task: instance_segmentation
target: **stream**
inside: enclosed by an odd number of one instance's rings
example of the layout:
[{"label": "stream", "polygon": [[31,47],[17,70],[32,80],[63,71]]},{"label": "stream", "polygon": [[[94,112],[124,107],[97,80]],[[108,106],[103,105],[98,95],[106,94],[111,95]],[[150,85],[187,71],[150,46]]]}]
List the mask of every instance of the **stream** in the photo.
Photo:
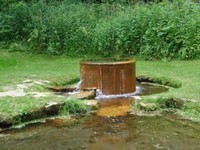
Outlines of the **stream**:
[{"label": "stream", "polygon": [[28,126],[20,129],[12,129],[6,130],[0,133],[0,149],[3,150],[64,150],[78,150],[82,149],[93,150],[108,150],[112,149],[117,150],[152,150],[156,149],[173,150],[200,150],[200,127],[198,123],[191,122],[186,120],[182,120],[173,115],[155,116],[152,117],[129,115],[113,117],[104,116],[104,117],[93,114],[94,115],[87,115],[82,118],[76,119],[76,121],[66,122],[62,119],[52,119],[48,120],[44,123],[29,124]]},{"label": "stream", "polygon": [[[61,118],[46,119],[45,122],[35,123],[29,124],[22,128],[10,128],[0,132],[0,150],[79,150],[83,149],[90,150],[151,150],[159,149],[166,150],[200,150],[200,124],[187,120],[182,119],[173,114],[167,113],[160,116],[137,116],[129,113],[132,102],[129,98],[116,98],[114,99],[105,99],[100,100],[100,106],[96,113],[91,114],[87,114],[84,116],[76,118],[67,119]],[[153,93],[166,92],[168,89],[144,84],[140,86],[140,95],[148,95]],[[149,88],[144,87],[149,86]]]}]

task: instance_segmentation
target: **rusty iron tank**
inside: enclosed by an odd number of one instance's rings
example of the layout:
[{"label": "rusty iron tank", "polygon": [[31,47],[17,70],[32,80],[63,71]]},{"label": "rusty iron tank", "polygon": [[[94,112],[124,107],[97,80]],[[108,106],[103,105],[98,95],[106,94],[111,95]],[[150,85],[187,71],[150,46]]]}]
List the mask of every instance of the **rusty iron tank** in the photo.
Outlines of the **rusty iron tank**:
[{"label": "rusty iron tank", "polygon": [[99,60],[91,59],[89,60],[82,60],[80,63],[80,69],[81,83],[80,88],[81,90],[88,89],[92,88],[91,89],[95,88],[101,90],[104,95],[109,95],[124,94],[133,93],[136,89],[136,81],[135,64],[135,60],[133,59],[103,59]]}]

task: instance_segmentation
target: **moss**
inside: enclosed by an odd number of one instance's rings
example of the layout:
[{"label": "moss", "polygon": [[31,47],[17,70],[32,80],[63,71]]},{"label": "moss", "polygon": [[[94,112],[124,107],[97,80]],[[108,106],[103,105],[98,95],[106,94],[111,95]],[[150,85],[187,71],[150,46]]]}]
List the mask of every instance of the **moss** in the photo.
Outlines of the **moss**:
[{"label": "moss", "polygon": [[173,80],[169,78],[164,77],[160,77],[158,78],[152,77],[141,75],[139,76],[137,76],[137,81],[142,82],[147,82],[160,84],[162,85],[171,87],[176,88],[180,88],[182,85],[180,82]]},{"label": "moss", "polygon": [[186,102],[186,104],[185,102],[183,106],[178,112],[178,114],[182,116],[187,117],[189,119],[200,122],[200,103]]},{"label": "moss", "polygon": [[36,119],[38,119],[50,116],[59,115],[69,115],[69,114],[73,115],[82,114],[88,112],[91,108],[85,104],[85,103],[81,101],[76,99],[70,100],[66,100],[66,98],[60,97],[62,98],[55,97],[49,98],[51,97],[37,99],[29,97],[23,97],[15,98],[7,97],[3,99],[1,97],[0,102],[0,127],[8,127],[12,125],[20,124],[20,123]]},{"label": "moss", "polygon": [[199,103],[195,101],[187,101],[183,99],[180,99],[171,97],[165,98],[161,97],[155,98],[149,98],[147,97],[138,102],[136,106],[133,106],[133,108],[138,109],[141,111],[149,112],[157,114],[158,110],[161,113],[163,113],[167,111],[174,112],[182,116],[183,117],[191,120],[200,122],[200,103]]},{"label": "moss", "polygon": [[62,106],[61,107],[59,113],[60,115],[73,114],[82,114],[88,112],[90,109],[90,107],[86,105],[85,104],[83,101],[77,100],[66,100]]}]

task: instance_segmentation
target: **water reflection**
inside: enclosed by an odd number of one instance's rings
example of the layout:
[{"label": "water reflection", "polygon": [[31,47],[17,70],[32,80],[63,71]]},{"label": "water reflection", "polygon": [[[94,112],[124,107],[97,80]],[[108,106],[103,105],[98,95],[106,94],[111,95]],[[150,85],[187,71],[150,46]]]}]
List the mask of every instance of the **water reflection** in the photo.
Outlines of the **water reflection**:
[{"label": "water reflection", "polygon": [[133,100],[125,98],[118,98],[116,99],[105,99],[100,100],[100,108],[96,114],[86,116],[80,119],[49,119],[44,123],[29,125],[21,129],[12,129],[0,132],[0,150],[6,150],[10,149],[15,150],[77,150],[83,149],[90,150],[108,150],[112,149],[117,150],[153,150],[157,149],[190,150],[188,149],[196,150],[200,150],[200,125],[197,123],[181,120],[171,115],[148,117],[141,117],[128,114],[132,101]]},{"label": "water reflection", "polygon": [[0,149],[27,150],[36,150],[40,149],[59,150],[67,149],[72,150],[78,150],[82,149],[93,150],[108,150],[112,149],[119,150],[130,150],[139,149],[143,150],[166,149],[178,149],[188,150],[189,149],[196,150],[200,149],[200,125],[192,122],[187,122],[182,120],[178,120],[170,116],[164,117],[157,116],[151,117],[141,117],[128,115],[128,116],[109,117],[95,116],[91,115],[79,120],[79,123],[75,123],[72,125],[64,125],[58,126],[58,120],[56,126],[50,122],[40,124],[30,125],[25,128],[16,130],[7,131],[0,134]]},{"label": "water reflection", "polygon": [[101,92],[103,91],[97,90],[95,99],[106,99],[123,98],[129,98],[135,96],[143,96],[155,94],[163,93],[168,91],[170,89],[166,87],[161,85],[145,82],[138,82],[136,87],[136,91],[132,93],[122,94],[109,95],[105,95]]},{"label": "water reflection", "polygon": [[138,93],[136,94],[142,96],[155,94],[167,92],[167,91],[170,89],[166,87],[161,85],[146,83],[148,82],[142,82],[140,83],[141,82],[137,83],[137,85],[139,88],[140,89]]}]

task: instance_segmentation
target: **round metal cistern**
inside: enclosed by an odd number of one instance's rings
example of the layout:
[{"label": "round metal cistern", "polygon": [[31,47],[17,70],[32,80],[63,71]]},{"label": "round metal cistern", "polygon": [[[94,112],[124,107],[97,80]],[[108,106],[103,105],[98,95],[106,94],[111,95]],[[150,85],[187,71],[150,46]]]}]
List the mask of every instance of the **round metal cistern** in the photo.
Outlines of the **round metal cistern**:
[{"label": "round metal cistern", "polygon": [[81,87],[80,85],[81,90],[93,88],[99,89],[104,95],[108,95],[125,94],[132,93],[136,91],[136,81],[135,64],[135,60],[133,59],[89,59],[87,60],[81,60],[80,65]]}]

